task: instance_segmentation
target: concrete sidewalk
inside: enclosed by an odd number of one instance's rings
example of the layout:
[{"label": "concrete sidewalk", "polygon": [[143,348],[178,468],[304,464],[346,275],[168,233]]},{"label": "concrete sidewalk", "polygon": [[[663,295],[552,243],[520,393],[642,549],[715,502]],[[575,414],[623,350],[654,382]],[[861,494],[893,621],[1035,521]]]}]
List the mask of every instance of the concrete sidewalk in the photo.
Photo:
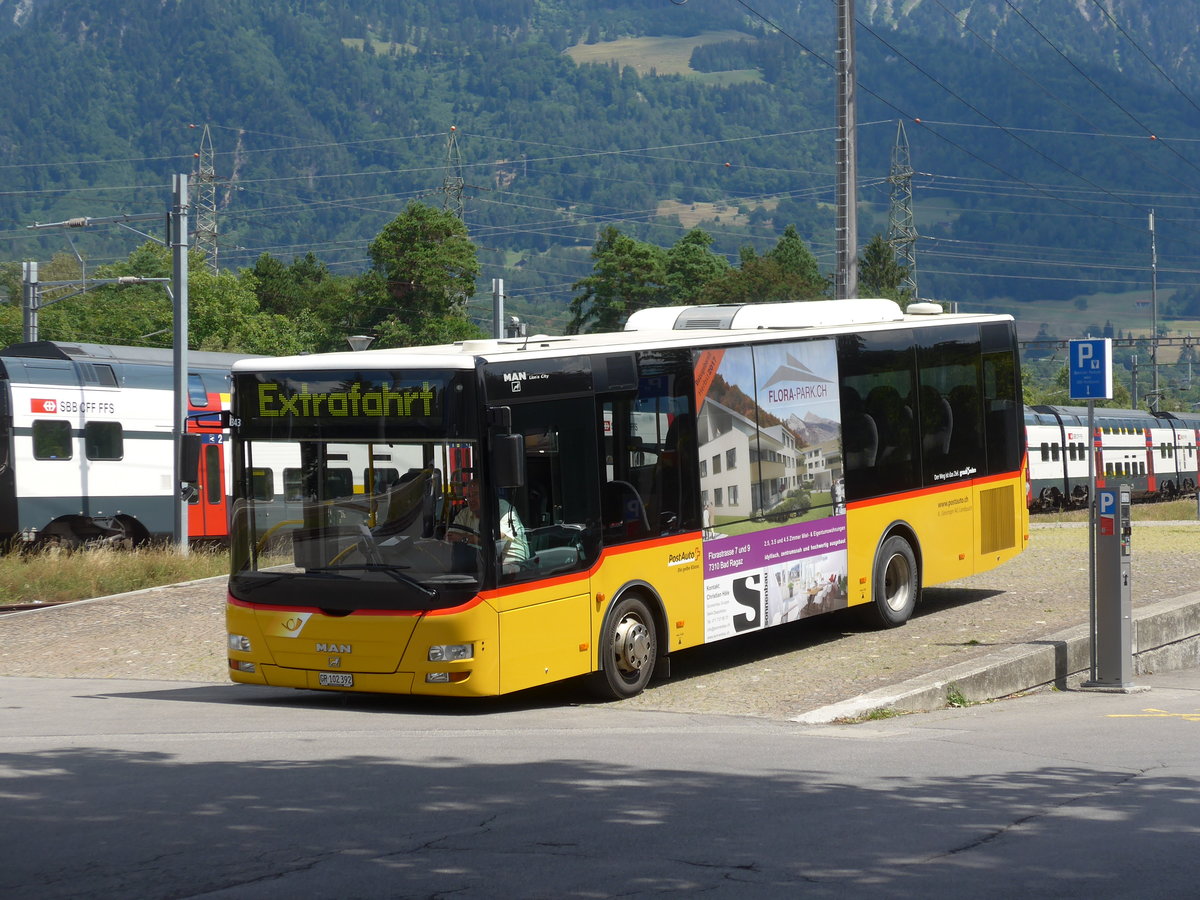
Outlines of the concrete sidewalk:
[{"label": "concrete sidewalk", "polygon": [[[854,719],[876,710],[907,712],[928,711],[946,706],[949,692],[968,702],[987,701],[1046,686],[1074,687],[1089,678],[1091,663],[1090,626],[1084,625],[898,683],[798,715],[791,720],[807,724],[820,724],[842,719]],[[1137,676],[1200,666],[1200,592],[1133,609],[1132,629],[1133,672]]]}]

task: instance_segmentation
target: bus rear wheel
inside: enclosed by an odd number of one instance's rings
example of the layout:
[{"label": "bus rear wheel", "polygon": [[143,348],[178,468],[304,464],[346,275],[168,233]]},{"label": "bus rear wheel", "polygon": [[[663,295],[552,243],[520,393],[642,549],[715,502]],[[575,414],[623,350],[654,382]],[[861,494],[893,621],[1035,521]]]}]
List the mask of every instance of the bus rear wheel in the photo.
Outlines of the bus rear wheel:
[{"label": "bus rear wheel", "polygon": [[870,624],[882,628],[898,627],[908,621],[914,611],[919,594],[920,579],[915,554],[907,539],[893,534],[882,543],[876,556],[873,575],[873,602],[861,608],[863,615]]},{"label": "bus rear wheel", "polygon": [[592,675],[593,691],[602,699],[626,699],[642,692],[651,679],[657,655],[657,639],[655,622],[648,606],[639,596],[627,596],[619,601],[606,618],[601,637],[601,670]]}]

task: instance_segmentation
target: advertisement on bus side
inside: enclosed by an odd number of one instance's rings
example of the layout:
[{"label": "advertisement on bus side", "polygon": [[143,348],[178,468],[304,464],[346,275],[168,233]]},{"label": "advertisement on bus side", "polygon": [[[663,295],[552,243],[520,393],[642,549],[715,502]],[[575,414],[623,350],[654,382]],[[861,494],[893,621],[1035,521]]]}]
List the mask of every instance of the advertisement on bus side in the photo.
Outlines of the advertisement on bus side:
[{"label": "advertisement on bus side", "polygon": [[705,641],[710,641],[844,607],[847,602],[846,522],[842,502],[841,422],[835,341],[823,340],[702,351],[697,355],[696,374],[700,414],[698,425],[705,559]]}]

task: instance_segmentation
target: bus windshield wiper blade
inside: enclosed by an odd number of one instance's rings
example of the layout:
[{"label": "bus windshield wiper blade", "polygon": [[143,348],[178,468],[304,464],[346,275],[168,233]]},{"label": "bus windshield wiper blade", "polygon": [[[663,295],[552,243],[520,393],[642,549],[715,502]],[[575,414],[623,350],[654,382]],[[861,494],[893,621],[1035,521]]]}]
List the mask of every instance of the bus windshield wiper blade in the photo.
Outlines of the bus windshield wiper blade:
[{"label": "bus windshield wiper blade", "polygon": [[385,564],[374,563],[370,564],[361,564],[339,565],[308,569],[307,574],[340,577],[342,572],[358,571],[375,572],[383,573],[398,582],[413,589],[430,599],[437,597],[437,591],[423,584],[400,570],[409,567],[393,564]]}]

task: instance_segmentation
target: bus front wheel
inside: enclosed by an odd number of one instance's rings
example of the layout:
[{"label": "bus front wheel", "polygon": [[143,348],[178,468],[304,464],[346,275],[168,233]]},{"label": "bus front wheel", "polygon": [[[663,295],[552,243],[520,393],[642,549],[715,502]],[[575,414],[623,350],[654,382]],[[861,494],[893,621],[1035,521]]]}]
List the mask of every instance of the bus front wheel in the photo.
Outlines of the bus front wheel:
[{"label": "bus front wheel", "polygon": [[903,537],[892,535],[886,539],[880,547],[875,560],[873,576],[873,602],[862,608],[864,615],[871,624],[883,628],[890,628],[902,625],[910,618],[915,608],[919,592],[919,571],[913,548]]},{"label": "bus front wheel", "polygon": [[642,692],[651,679],[657,655],[657,639],[655,621],[647,604],[638,596],[627,596],[618,602],[607,617],[601,637],[601,670],[592,675],[592,685],[595,693],[603,699],[626,699]]}]

